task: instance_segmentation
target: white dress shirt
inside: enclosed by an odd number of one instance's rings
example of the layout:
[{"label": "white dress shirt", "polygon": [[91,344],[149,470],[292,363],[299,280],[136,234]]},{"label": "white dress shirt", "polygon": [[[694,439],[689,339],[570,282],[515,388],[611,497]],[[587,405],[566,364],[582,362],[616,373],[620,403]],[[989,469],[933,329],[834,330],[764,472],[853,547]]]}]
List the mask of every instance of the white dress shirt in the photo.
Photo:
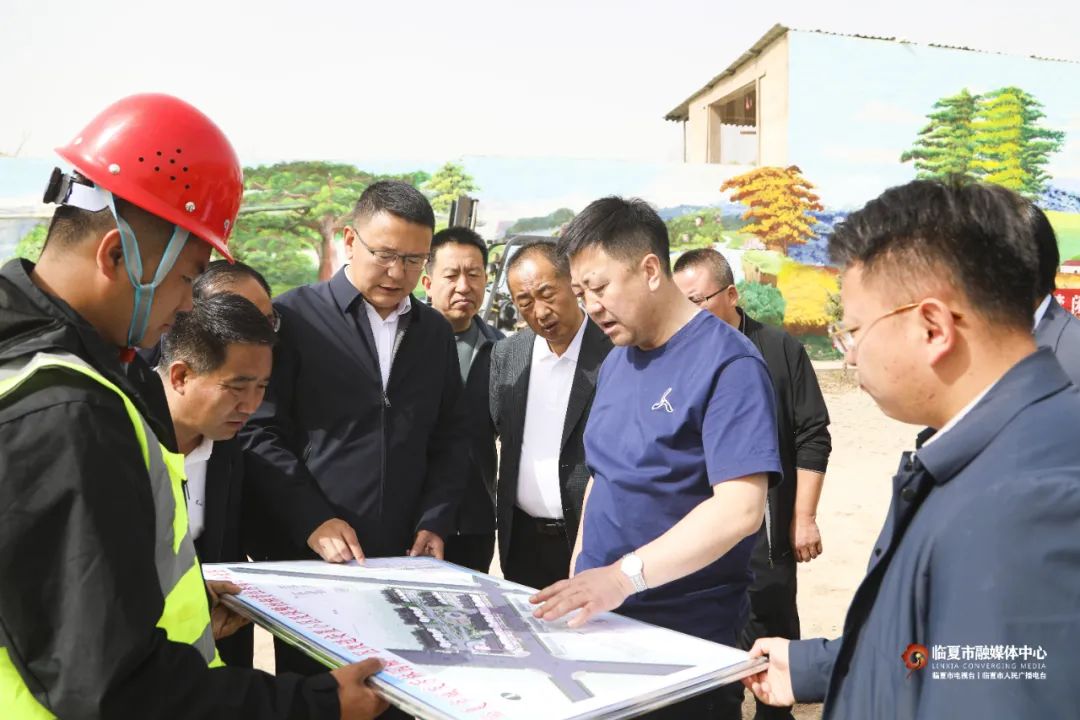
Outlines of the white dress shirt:
[{"label": "white dress shirt", "polygon": [[1035,313],[1033,329],[1037,329],[1041,321],[1045,315],[1053,298],[1053,294],[1048,294],[1042,301],[1037,308]]},{"label": "white dress shirt", "polygon": [[184,467],[187,480],[186,488],[189,530],[193,540],[197,539],[203,531],[205,522],[205,494],[208,462],[212,454],[214,442],[205,436],[202,443],[184,457]]},{"label": "white dress shirt", "polygon": [[400,318],[411,310],[411,296],[406,296],[395,311],[390,313],[386,319],[382,318],[374,307],[364,300],[364,305],[376,345],[383,387],[385,392],[391,370],[393,358],[393,351]]},{"label": "white dress shirt", "polygon": [[517,506],[530,516],[541,518],[563,519],[563,512],[560,488],[559,463],[562,436],[568,404],[584,332],[587,320],[583,320],[573,340],[562,356],[555,355],[544,338],[538,336],[534,339],[519,470],[516,502]]}]

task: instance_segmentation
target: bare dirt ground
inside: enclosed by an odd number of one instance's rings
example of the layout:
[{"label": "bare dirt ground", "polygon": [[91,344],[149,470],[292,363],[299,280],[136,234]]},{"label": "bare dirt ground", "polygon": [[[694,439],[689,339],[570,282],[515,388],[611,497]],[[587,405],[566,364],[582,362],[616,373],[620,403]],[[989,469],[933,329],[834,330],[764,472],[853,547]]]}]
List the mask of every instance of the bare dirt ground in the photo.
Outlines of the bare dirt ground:
[{"label": "bare dirt ground", "polygon": [[[848,604],[864,572],[868,556],[888,508],[890,481],[903,450],[911,449],[918,429],[886,418],[867,395],[857,388],[854,370],[846,371],[831,363],[823,364],[818,373],[832,421],[833,451],[818,514],[824,553],[812,562],[799,566],[799,605],[804,637],[836,637],[840,632]],[[273,654],[269,635],[256,630],[256,666],[273,672]],[[796,706],[795,717],[799,720],[816,720],[821,717],[820,705],[809,704]],[[753,718],[754,711],[749,696],[744,704],[744,719]]]}]

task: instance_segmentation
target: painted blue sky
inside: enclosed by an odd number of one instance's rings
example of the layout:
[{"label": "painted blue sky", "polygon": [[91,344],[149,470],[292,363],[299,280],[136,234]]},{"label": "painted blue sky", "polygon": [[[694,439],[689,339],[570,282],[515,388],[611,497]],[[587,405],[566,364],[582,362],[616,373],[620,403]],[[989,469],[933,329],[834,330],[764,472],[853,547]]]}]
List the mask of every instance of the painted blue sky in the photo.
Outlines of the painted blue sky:
[{"label": "painted blue sky", "polygon": [[903,183],[915,177],[913,165],[899,163],[900,154],[911,146],[935,100],[967,88],[974,94],[1012,85],[1024,89],[1044,104],[1045,126],[1068,132],[1063,151],[1053,156],[1048,169],[1056,186],[1080,192],[1080,64],[1042,61],[1027,58],[810,33],[794,33],[790,37],[789,157],[820,190],[824,201],[832,207],[856,207],[889,186]]}]

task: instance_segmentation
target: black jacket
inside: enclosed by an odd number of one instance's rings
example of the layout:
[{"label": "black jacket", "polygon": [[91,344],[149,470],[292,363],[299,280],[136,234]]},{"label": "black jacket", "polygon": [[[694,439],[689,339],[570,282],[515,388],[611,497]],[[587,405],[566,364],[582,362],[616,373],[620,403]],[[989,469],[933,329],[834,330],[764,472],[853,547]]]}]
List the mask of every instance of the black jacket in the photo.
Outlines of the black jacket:
[{"label": "black jacket", "polygon": [[798,468],[825,473],[831,449],[828,412],[811,362],[801,343],[785,331],[756,321],[738,309],[742,318],[741,330],[760,352],[767,365],[775,392],[780,456],[784,480],[769,489],[769,518],[762,528],[758,555],[763,549],[770,560],[778,560],[792,555],[790,527],[794,512]]},{"label": "black jacket", "polygon": [[[504,567],[508,557],[516,496],[526,411],[533,345],[536,335],[528,328],[494,346],[491,362],[491,414],[501,441],[501,448],[497,500],[499,554]],[[591,474],[585,462],[583,435],[594,396],[599,369],[613,344],[599,327],[586,317],[584,321],[587,325],[583,336],[563,427],[559,467],[561,496],[568,540],[572,550],[580,522],[584,494]]]},{"label": "black jacket", "polygon": [[275,468],[298,481],[317,484],[338,515],[354,526],[365,554],[372,556],[398,556],[411,549],[417,530],[430,530],[444,538],[452,532],[466,477],[468,452],[461,378],[451,326],[438,312],[413,299],[411,311],[401,319],[405,327],[384,395],[375,342],[361,296],[342,270],[327,282],[297,288],[279,297],[274,304],[282,319],[271,382],[263,403],[243,431],[249,449]]},{"label": "black jacket", "polygon": [[470,465],[464,494],[457,514],[456,531],[460,534],[491,534],[495,532],[495,496],[497,461],[495,442],[495,430],[490,411],[489,389],[491,355],[494,345],[504,337],[500,331],[474,316],[473,323],[478,326],[480,333],[474,357],[465,383],[464,392],[468,433],[470,437]]},{"label": "black jacket", "polygon": [[[200,654],[190,645],[170,642],[156,625],[165,606],[154,563],[154,506],[147,472],[130,419],[116,394],[83,375],[44,370],[0,402],[0,641],[34,696],[54,714],[64,718],[336,718],[339,714],[335,680],[326,674],[305,680],[294,676],[274,677],[245,668],[208,669]],[[46,296],[29,280],[33,265],[16,259],[0,270],[0,365],[39,351],[76,354],[125,392],[160,438],[173,436],[168,418],[152,412],[142,393],[163,393],[160,383],[138,359],[126,373],[112,348],[64,302]]]}]

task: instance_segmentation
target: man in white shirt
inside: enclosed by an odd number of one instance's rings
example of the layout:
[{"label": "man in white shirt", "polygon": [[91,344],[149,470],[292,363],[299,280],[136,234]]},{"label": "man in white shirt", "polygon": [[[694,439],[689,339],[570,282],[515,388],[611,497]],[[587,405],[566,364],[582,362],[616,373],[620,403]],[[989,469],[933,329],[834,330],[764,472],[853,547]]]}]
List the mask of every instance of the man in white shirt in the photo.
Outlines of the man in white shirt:
[{"label": "man in white shirt", "polygon": [[[189,528],[201,562],[243,561],[248,543],[243,525],[245,497],[243,491],[244,462],[241,446],[232,439],[261,402],[270,376],[275,335],[272,325],[256,306],[237,294],[221,293],[197,300],[189,313],[181,313],[163,339],[161,359],[158,366],[175,431],[178,450],[184,457]],[[222,656],[230,665],[251,665],[251,633],[241,633],[218,641]]]},{"label": "man in white shirt", "polygon": [[500,560],[505,577],[531,587],[545,587],[568,576],[588,476],[582,439],[599,368],[612,345],[599,328],[589,321],[575,299],[566,265],[556,255],[554,243],[540,241],[525,245],[511,258],[506,275],[513,302],[530,328],[496,345],[492,353],[491,380],[492,416],[502,442],[497,497]]}]

